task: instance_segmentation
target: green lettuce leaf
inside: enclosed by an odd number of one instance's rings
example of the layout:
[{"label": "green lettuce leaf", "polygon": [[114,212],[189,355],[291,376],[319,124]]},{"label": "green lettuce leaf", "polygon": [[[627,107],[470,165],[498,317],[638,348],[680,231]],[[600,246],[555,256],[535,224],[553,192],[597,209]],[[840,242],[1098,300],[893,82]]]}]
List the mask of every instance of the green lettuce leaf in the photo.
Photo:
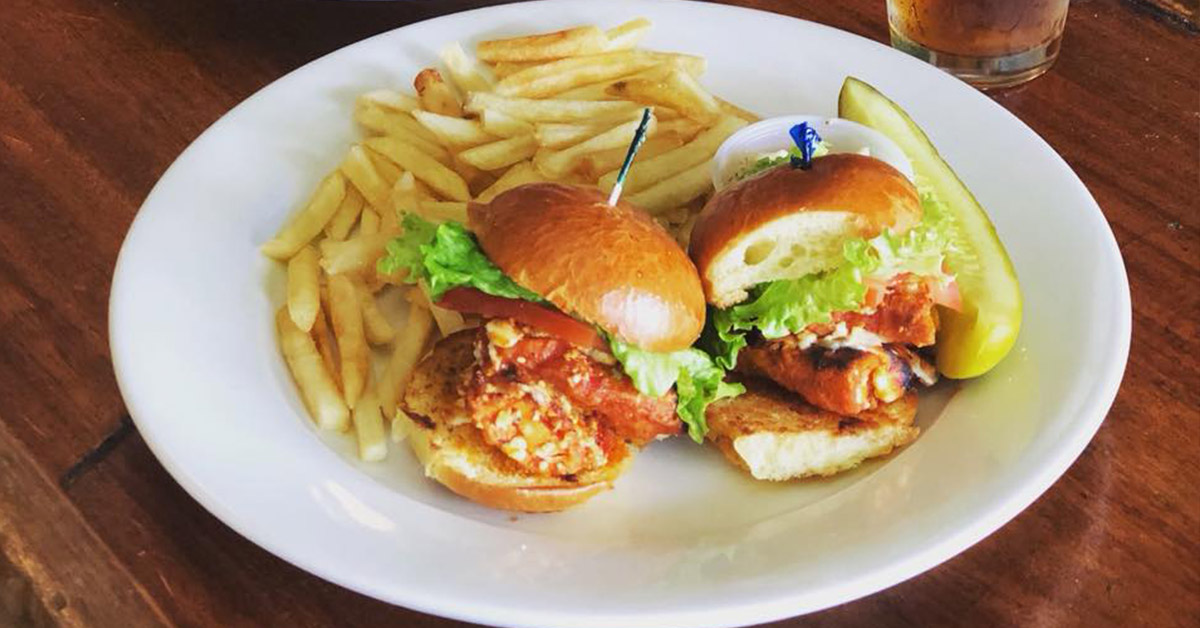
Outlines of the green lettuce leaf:
[{"label": "green lettuce leaf", "polygon": [[537,294],[518,285],[489,260],[480,248],[474,236],[461,223],[447,222],[436,225],[409,213],[403,220],[404,233],[387,244],[386,254],[377,264],[379,271],[388,274],[404,268],[409,271],[404,281],[411,283],[426,282],[432,300],[436,301],[448,290],[458,287],[471,287],[494,296],[540,302],[545,302]]},{"label": "green lettuce leaf", "polygon": [[705,411],[708,404],[721,398],[737,396],[746,390],[739,384],[725,383],[724,378],[725,370],[718,366],[708,354],[696,348],[690,348],[668,353],[654,353],[639,349],[614,337],[609,337],[609,343],[613,353],[640,393],[659,398],[674,386],[677,394],[677,414],[688,428],[689,435],[696,443],[702,443],[707,430]]},{"label": "green lettuce leaf", "polygon": [[754,287],[746,301],[730,308],[710,312],[701,344],[723,368],[735,367],[737,354],[746,344],[745,333],[755,329],[767,338],[776,338],[799,332],[810,324],[828,322],[834,312],[857,310],[863,305],[868,279],[885,280],[905,272],[946,282],[953,279],[944,266],[945,252],[952,242],[947,213],[932,193],[922,192],[923,219],[917,226],[900,236],[885,231],[875,238],[847,240],[843,247],[843,264],[829,271],[807,275],[797,279],[773,281]]},{"label": "green lettuce leaf", "polygon": [[[798,147],[792,145],[788,150],[762,156],[753,163],[736,174],[734,180],[740,180],[749,178],[771,168],[790,162],[791,157],[802,158]],[[814,158],[829,154],[830,150],[826,142],[819,141],[814,152]]]}]

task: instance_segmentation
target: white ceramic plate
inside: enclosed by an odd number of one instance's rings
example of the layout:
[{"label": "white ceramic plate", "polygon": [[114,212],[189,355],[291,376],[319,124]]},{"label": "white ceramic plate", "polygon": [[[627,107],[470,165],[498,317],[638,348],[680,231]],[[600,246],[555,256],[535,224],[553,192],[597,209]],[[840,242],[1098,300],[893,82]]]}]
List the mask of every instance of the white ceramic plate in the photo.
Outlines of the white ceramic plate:
[{"label": "white ceramic plate", "polygon": [[[576,626],[716,626],[760,622],[820,609],[877,591],[928,569],[981,539],[1025,508],[1068,467],[1096,431],[1115,395],[1125,364],[1130,334],[1130,302],[1122,260],[1100,209],[1066,163],[1030,129],[987,98],[947,75],[879,44],[834,29],[762,12],[699,3],[578,0],[504,6],[458,14],[398,29],[338,51],[282,78],[231,111],[184,152],[152,191],[130,230],[117,266],[111,297],[111,346],[119,384],[138,428],[162,463],[194,498],[238,532],[298,567],[367,595],[430,613],[490,624]],[[425,480],[408,452],[398,447],[383,465],[359,465],[347,440],[322,436],[312,428],[276,348],[271,313],[282,298],[282,270],[256,251],[356,138],[350,115],[354,95],[374,87],[407,85],[443,44],[592,22],[608,26],[641,14],[656,22],[647,47],[703,54],[710,60],[704,82],[718,94],[764,114],[835,114],[836,93],[847,73],[866,79],[908,109],[988,209],[1022,279],[1026,315],[1018,346],[987,378],[922,398],[920,440],[893,457],[830,481],[783,484],[755,483],[726,465],[717,453],[681,438],[646,450],[614,490],[571,512],[544,516],[516,516],[475,507]]]}]

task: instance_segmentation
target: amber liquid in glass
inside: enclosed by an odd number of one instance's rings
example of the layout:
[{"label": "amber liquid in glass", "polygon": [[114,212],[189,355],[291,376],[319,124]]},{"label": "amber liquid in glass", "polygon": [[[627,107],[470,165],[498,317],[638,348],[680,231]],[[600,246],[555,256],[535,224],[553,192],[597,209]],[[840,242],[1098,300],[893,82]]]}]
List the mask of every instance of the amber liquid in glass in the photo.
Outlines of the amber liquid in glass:
[{"label": "amber liquid in glass", "polygon": [[1068,0],[888,0],[889,21],[894,46],[931,62],[971,82],[985,87],[1015,84],[1041,74],[1052,64],[1057,53],[1067,14]]}]

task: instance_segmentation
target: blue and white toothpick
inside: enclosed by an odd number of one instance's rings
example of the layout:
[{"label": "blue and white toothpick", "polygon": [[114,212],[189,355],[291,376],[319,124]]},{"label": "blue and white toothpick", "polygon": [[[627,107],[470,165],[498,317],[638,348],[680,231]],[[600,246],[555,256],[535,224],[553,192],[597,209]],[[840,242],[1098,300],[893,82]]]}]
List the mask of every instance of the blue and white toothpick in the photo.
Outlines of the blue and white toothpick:
[{"label": "blue and white toothpick", "polygon": [[815,129],[805,121],[790,128],[789,133],[800,153],[799,157],[792,152],[790,159],[790,165],[794,168],[807,169],[811,168],[812,161],[821,139]]},{"label": "blue and white toothpick", "polygon": [[651,117],[651,108],[645,108],[640,123],[635,132],[634,136],[617,177],[608,201],[608,206],[616,206],[623,189],[623,185],[634,158],[646,138],[646,134]]}]

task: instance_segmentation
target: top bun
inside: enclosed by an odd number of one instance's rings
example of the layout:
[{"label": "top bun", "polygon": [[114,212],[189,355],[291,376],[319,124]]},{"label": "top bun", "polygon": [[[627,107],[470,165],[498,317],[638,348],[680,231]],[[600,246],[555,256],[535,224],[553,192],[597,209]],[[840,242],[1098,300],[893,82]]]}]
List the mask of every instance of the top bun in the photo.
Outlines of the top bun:
[{"label": "top bun", "polygon": [[919,223],[923,213],[916,188],[903,174],[882,160],[855,154],[834,154],[814,159],[809,170],[780,166],[722,189],[711,198],[697,219],[691,237],[689,251],[699,271],[708,301],[723,309],[747,299],[748,289],[760,283],[794,278],[835,268],[843,262],[842,247],[844,240],[857,237],[872,238],[885,229],[901,234]]},{"label": "top bun", "polygon": [[513,188],[495,197],[489,204],[472,203],[468,210],[472,228],[487,256],[518,284],[541,295],[564,312],[571,313],[644,350],[656,352],[674,351],[690,346],[700,334],[705,316],[705,300],[696,269],[674,239],[646,214],[623,202],[614,207],[607,206],[607,197],[597,189],[554,183],[533,183]]}]

